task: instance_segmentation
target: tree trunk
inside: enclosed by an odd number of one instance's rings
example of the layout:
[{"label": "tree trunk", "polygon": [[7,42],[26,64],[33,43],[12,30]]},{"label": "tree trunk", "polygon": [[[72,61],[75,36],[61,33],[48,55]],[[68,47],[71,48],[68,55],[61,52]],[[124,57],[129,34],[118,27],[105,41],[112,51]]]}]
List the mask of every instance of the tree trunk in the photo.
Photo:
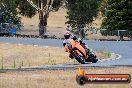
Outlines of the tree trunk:
[{"label": "tree trunk", "polygon": [[80,38],[83,38],[81,39],[85,38],[85,33],[84,28],[79,28],[79,32]]},{"label": "tree trunk", "polygon": [[39,21],[40,19],[39,26],[39,36],[44,37],[45,37],[46,32],[47,20],[48,17],[46,12],[45,11],[44,6],[45,8],[44,3],[44,1],[42,0],[38,0],[38,6],[41,10],[39,12]]},{"label": "tree trunk", "polygon": [[46,13],[42,12],[40,12],[39,17],[40,20],[39,25],[39,36],[44,37],[46,33],[47,20],[47,18],[48,18]]}]

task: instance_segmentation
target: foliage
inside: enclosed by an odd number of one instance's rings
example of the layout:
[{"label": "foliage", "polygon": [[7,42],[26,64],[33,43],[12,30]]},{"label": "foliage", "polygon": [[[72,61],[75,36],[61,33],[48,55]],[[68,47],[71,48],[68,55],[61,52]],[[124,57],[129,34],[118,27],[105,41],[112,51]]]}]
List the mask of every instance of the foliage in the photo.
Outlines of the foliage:
[{"label": "foliage", "polygon": [[62,4],[63,4],[62,0],[54,0],[52,7],[57,11]]},{"label": "foliage", "polygon": [[128,30],[132,31],[132,23],[131,25],[132,21],[132,1],[130,0],[108,0],[107,3],[108,4],[106,12],[105,17],[102,24],[102,28],[104,28],[111,31],[114,30]]},{"label": "foliage", "polygon": [[85,29],[84,29],[87,25],[88,24],[92,22],[95,18],[97,16],[98,8],[98,4],[97,0],[66,0],[66,6],[68,10],[67,14],[68,14],[67,18],[66,16],[67,20],[66,24],[70,25],[72,29],[73,32],[79,34],[79,37],[84,38],[85,38]]},{"label": "foliage", "polygon": [[67,14],[69,15],[67,17],[68,21],[66,23],[71,25],[72,28],[81,28],[79,27],[84,28],[86,25],[87,24],[93,21],[93,17],[96,17],[97,15],[97,9],[98,5],[96,0],[65,0],[67,1],[66,5],[68,10]]},{"label": "foliage", "polygon": [[102,14],[104,16],[106,11],[107,5],[107,0],[101,0],[97,1],[99,2],[99,10]]},{"label": "foliage", "polygon": [[3,28],[5,28],[4,24],[7,23],[15,25],[19,25],[20,24],[20,20],[21,18],[17,16],[17,12],[16,8],[17,6],[15,2],[15,0],[11,1],[13,0],[2,0],[0,3],[0,23],[3,23]]},{"label": "foliage", "polygon": [[[14,25],[20,24],[20,17],[16,16],[19,14],[20,14],[27,17],[31,18],[32,17],[37,13],[39,12],[26,1],[28,0],[0,0],[0,14],[1,18],[0,20],[2,23],[11,23],[16,24]],[[54,0],[52,7],[55,8],[59,8],[62,3],[62,0]],[[38,2],[39,4],[38,0],[31,0],[36,6],[38,6]],[[44,4],[46,7],[46,2],[47,4],[46,0],[44,0]],[[4,28],[4,24],[3,25]]]},{"label": "foliage", "polygon": [[[19,14],[20,14],[24,16],[26,16],[30,18],[34,16],[37,12],[35,8],[30,5],[27,1],[28,0],[19,0],[17,1],[19,12],[18,10]],[[36,0],[34,0],[34,1],[35,1]],[[36,5],[37,5],[37,4],[36,3]]]},{"label": "foliage", "polygon": [[[19,13],[24,16],[30,17],[30,18],[34,16],[37,12],[37,10],[28,3],[27,0],[19,0],[17,1],[18,5]],[[53,5],[52,4],[53,9],[58,8],[60,5],[62,1],[63,0],[54,0]],[[39,2],[38,1],[38,0],[30,0],[33,1],[33,2],[37,7]],[[47,4],[46,0],[44,0],[44,6],[46,6],[46,2]]]}]

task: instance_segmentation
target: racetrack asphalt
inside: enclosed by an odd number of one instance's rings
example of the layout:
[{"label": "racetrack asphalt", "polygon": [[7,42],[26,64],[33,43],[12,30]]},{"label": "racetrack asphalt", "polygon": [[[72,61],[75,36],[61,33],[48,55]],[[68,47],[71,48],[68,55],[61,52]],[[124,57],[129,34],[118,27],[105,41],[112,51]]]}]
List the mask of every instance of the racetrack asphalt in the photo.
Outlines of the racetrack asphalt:
[{"label": "racetrack asphalt", "polygon": [[[84,40],[85,43],[94,50],[101,50],[113,53],[118,54],[121,56],[120,59],[112,60],[108,60],[101,62],[100,61],[96,63],[88,64],[65,64],[53,65],[37,67],[33,67],[33,68],[38,69],[58,69],[69,68],[86,67],[105,67],[122,66],[132,66],[132,41],[102,41],[88,40]],[[14,38],[0,37],[0,42],[4,43],[17,44],[33,45],[44,46],[60,47],[64,47],[62,45],[62,41],[64,40],[50,39],[33,38]],[[31,68],[26,68],[29,69]]]}]

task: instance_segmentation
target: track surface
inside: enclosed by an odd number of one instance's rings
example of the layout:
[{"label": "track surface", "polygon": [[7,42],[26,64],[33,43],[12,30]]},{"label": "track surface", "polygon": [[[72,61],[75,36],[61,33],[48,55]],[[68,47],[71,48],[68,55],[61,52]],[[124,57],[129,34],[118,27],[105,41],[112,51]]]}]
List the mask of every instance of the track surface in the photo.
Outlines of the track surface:
[{"label": "track surface", "polygon": [[[84,40],[85,43],[90,47],[95,50],[102,50],[116,53],[121,55],[122,57],[120,59],[116,60],[112,60],[101,62],[96,63],[92,64],[65,64],[45,66],[38,67],[34,67],[31,69],[57,69],[72,68],[76,68],[81,66],[82,67],[105,67],[122,66],[132,66],[132,41],[100,41],[88,40]],[[50,39],[30,38],[12,38],[0,37],[0,42],[6,43],[17,44],[35,45],[44,46],[63,47],[62,42],[63,40]],[[31,70],[30,68],[26,68],[28,69],[24,69],[27,70]]]}]

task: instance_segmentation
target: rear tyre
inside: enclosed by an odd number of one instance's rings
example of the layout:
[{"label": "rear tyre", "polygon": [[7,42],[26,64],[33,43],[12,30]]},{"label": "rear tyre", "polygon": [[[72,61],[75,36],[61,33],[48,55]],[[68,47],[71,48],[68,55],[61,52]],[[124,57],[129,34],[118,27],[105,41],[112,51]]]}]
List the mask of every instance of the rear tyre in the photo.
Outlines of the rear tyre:
[{"label": "rear tyre", "polygon": [[90,57],[90,62],[95,63],[99,60],[97,59],[96,58],[94,55],[90,55],[89,59]]},{"label": "rear tyre", "polygon": [[95,59],[91,62],[94,63],[95,63],[99,60],[97,59]]}]

